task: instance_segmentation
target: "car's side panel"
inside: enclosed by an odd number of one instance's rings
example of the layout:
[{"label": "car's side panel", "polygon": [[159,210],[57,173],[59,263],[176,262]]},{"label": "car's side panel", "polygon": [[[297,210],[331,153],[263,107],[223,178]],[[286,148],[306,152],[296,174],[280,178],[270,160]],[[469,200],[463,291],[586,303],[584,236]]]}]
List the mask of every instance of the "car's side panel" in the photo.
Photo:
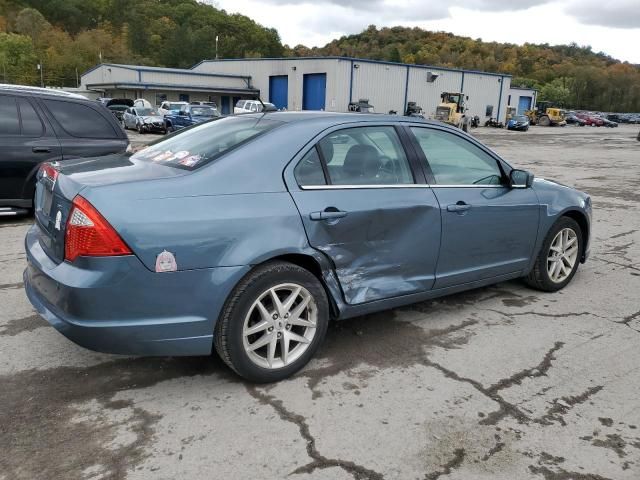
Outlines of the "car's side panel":
[{"label": "car's side panel", "polygon": [[[426,186],[421,187],[302,190],[293,191],[292,195],[300,211],[310,244],[331,258],[348,304],[356,304],[428,290],[433,286],[440,242],[440,214],[437,201],[431,189]],[[333,207],[348,213],[344,218],[330,221],[310,219],[313,212],[320,212],[328,207]]]},{"label": "car's side panel", "polygon": [[[442,211],[442,243],[437,270],[435,288],[443,288],[516,272],[521,272],[527,268],[533,255],[538,229],[540,208],[536,194],[532,189],[511,189],[507,187],[493,187],[481,188],[463,187],[443,188],[433,187]],[[462,212],[449,211],[451,207],[461,202],[471,207],[467,210]]]},{"label": "car's side panel", "polygon": [[172,252],[175,256],[179,270],[248,265],[259,263],[269,257],[303,250],[307,244],[300,218],[289,194],[285,192],[275,193],[201,196],[173,198],[138,199],[126,202],[112,202],[112,192],[104,196],[99,189],[82,193],[118,230],[123,239],[150,270],[154,270],[157,256],[164,250]]}]

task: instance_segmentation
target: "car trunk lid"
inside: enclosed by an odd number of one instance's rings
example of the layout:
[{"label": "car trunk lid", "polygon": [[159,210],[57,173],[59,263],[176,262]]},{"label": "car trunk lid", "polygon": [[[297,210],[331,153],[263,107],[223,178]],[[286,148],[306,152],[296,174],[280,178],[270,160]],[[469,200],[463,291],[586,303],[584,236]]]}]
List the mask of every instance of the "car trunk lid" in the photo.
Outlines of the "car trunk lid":
[{"label": "car trunk lid", "polygon": [[130,159],[127,155],[112,155],[104,157],[71,160],[47,165],[38,172],[35,199],[35,219],[39,228],[38,239],[44,251],[55,263],[61,263],[65,257],[65,235],[67,222],[72,208],[72,203],[75,196],[92,188],[112,185],[180,176],[188,174],[188,171]]}]

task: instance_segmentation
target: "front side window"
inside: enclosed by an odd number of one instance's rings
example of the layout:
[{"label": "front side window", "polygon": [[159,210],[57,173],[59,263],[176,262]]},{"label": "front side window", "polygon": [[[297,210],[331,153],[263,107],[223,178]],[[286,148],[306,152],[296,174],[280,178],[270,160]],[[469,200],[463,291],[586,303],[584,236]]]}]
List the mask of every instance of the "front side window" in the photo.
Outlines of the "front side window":
[{"label": "front side window", "polygon": [[501,185],[503,179],[502,172],[496,160],[478,147],[465,139],[451,133],[438,130],[420,127],[411,127],[412,131],[416,137],[435,179],[436,185],[458,185],[462,186],[481,185]]},{"label": "front side window", "polygon": [[43,100],[46,106],[56,120],[66,132],[75,137],[88,138],[117,138],[118,136],[115,130],[109,122],[98,112],[89,106],[73,102],[53,100]]},{"label": "front side window", "polygon": [[374,126],[345,129],[334,132],[321,140],[318,145],[326,165],[331,185],[386,185],[409,184],[414,183],[413,175],[407,158],[399,138],[394,128],[390,126]]},{"label": "front side window", "polygon": [[257,119],[237,116],[224,118],[213,123],[208,122],[187,130],[178,135],[167,138],[162,138],[133,154],[131,159],[146,161],[188,170],[193,170],[207,164],[234,149],[256,138],[281,124],[281,122],[262,118]]}]

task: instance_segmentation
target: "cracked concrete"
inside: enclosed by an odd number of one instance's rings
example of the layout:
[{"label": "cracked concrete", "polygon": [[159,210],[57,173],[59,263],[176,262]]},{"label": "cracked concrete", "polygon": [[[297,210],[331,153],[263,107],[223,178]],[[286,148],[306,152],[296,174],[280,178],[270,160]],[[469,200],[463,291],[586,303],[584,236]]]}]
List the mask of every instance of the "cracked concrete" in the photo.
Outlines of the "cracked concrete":
[{"label": "cracked concrete", "polygon": [[592,256],[564,291],[553,294],[538,293],[515,281],[334,324],[316,358],[294,378],[274,385],[249,386],[230,373],[218,359],[127,358],[88,352],[64,339],[34,313],[22,292],[23,239],[29,220],[0,221],[0,432],[0,479],[34,480],[56,478],[102,479],[251,478],[335,479],[514,480],[635,480],[640,477],[640,198],[638,193],[640,146],[627,127],[611,130],[533,128],[526,134],[487,129],[473,132],[510,161],[541,176],[580,187],[593,195],[594,210]]}]

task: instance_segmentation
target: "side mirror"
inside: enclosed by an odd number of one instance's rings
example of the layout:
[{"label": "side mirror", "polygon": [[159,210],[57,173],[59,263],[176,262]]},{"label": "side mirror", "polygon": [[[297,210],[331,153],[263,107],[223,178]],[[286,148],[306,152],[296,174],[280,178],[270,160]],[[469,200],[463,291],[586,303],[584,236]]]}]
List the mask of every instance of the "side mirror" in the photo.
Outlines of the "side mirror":
[{"label": "side mirror", "polygon": [[509,177],[510,181],[510,188],[519,188],[523,189],[525,188],[529,188],[533,185],[534,175],[526,170],[513,169],[510,173]]}]

